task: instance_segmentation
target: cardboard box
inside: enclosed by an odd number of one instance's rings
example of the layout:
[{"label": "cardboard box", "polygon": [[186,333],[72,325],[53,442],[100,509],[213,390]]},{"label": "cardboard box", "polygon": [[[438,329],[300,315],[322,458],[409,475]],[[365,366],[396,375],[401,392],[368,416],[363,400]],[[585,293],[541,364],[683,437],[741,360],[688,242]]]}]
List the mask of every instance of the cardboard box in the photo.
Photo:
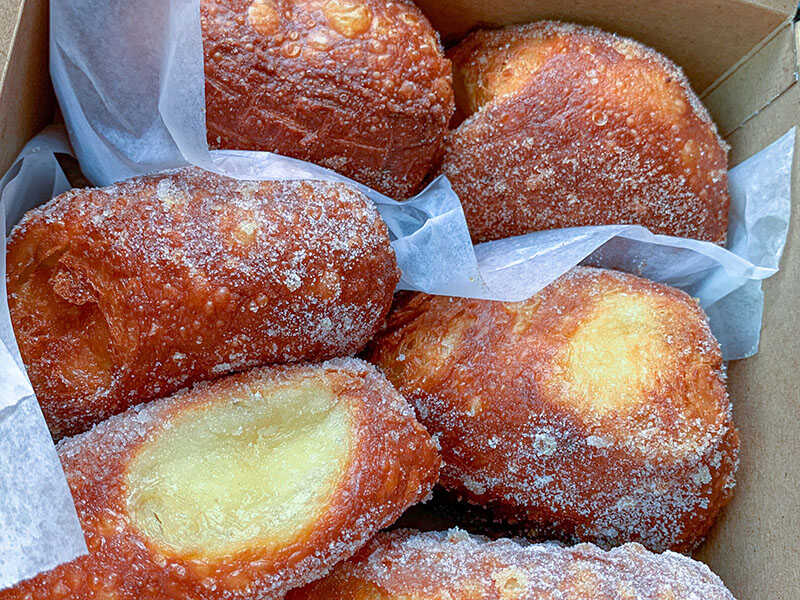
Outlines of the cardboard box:
[{"label": "cardboard box", "polygon": [[[479,24],[494,25],[553,18],[591,24],[635,38],[662,51],[683,66],[731,146],[731,165],[738,164],[800,122],[800,87],[797,82],[797,35],[793,20],[797,3],[793,0],[659,0],[645,3],[633,0],[574,0],[568,4],[549,0],[419,0],[420,5],[448,43]],[[800,152],[796,152],[793,172],[794,216],[780,273],[765,282],[766,300],[761,347],[758,356],[730,364],[729,384],[742,441],[741,463],[735,497],[698,556],[716,571],[740,600],[761,598],[800,599],[800,445],[800,318],[796,309],[800,302]],[[55,104],[47,70],[47,0],[0,0],[0,59],[4,65],[0,91],[0,173],[5,171],[26,141],[53,119]]]}]

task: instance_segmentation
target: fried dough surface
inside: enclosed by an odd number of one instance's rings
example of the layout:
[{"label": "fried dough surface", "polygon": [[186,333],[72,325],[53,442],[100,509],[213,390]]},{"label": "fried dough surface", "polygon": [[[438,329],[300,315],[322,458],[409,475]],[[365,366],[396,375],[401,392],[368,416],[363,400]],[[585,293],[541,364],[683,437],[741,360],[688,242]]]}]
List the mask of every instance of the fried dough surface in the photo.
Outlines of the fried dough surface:
[{"label": "fried dough surface", "polygon": [[733,597],[716,575],[703,564],[676,553],[652,554],[638,544],[627,544],[607,552],[588,543],[569,548],[553,544],[527,544],[509,539],[492,541],[455,529],[445,532],[420,533],[409,529],[379,534],[353,558],[337,566],[328,577],[288,594],[286,600],[406,600],[437,600],[444,598],[455,600],[565,600],[733,600]]},{"label": "fried dough surface", "polygon": [[361,0],[202,0],[201,19],[204,42],[208,136],[211,147],[272,151],[323,165],[393,197],[403,198],[414,194],[440,157],[447,125],[454,108],[451,67],[442,50],[437,34],[411,1]]},{"label": "fried dough surface", "polygon": [[390,315],[386,329],[371,344],[368,355],[416,408],[420,420],[442,444],[442,486],[467,501],[490,508],[495,515],[527,524],[543,534],[571,541],[591,541],[607,547],[634,540],[653,550],[690,551],[703,539],[732,492],[738,457],[738,436],[733,423],[720,350],[697,303],[681,291],[623,273],[579,266],[524,303],[503,303],[416,294],[401,300]]},{"label": "fried dough surface", "polygon": [[73,190],[28,213],[12,231],[7,250],[7,290],[11,316],[20,351],[51,431],[55,437],[77,433],[133,404],[172,393],[186,385],[258,364],[324,359],[356,353],[384,321],[399,275],[385,225],[369,199],[345,185],[316,182],[240,182],[192,168],[129,180],[103,189]]},{"label": "fried dough surface", "polygon": [[140,405],[58,445],[58,450],[91,553],[0,593],[2,600],[29,598],[115,598],[119,600],[190,598],[198,600],[281,597],[287,590],[322,576],[336,563],[351,555],[379,529],[390,524],[409,506],[427,497],[436,480],[439,462],[434,442],[414,417],[411,407],[374,367],[356,359],[336,359],[322,364],[262,368],[221,379],[146,405]]},{"label": "fried dough surface", "polygon": [[725,241],[728,221],[727,147],[681,70],[661,54],[637,42],[588,27],[552,22],[543,22],[494,30],[477,30],[448,52],[453,64],[458,113],[465,119],[448,137],[442,169],[462,200],[473,239],[479,242],[551,228],[624,223],[641,224],[658,233],[718,242]]}]

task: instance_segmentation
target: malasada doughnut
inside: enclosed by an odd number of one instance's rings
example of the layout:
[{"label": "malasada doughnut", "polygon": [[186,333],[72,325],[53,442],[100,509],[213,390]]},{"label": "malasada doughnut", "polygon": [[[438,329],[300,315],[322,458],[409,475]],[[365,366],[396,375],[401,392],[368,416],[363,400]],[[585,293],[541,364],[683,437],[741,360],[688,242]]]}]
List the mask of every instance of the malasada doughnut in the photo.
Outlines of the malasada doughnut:
[{"label": "malasada doughnut", "polygon": [[323,364],[263,368],[224,378],[146,405],[140,405],[102,423],[87,433],[60,441],[58,450],[86,538],[89,554],[0,593],[0,599],[47,598],[141,600],[187,599],[202,600],[281,598],[287,590],[323,576],[336,563],[350,556],[381,528],[395,521],[405,508],[427,497],[436,480],[439,461],[433,441],[414,417],[410,406],[374,367],[356,359],[336,359]]},{"label": "malasada doughnut", "polygon": [[436,33],[416,6],[410,0],[201,0],[201,20],[204,43],[208,137],[210,147],[272,151],[323,165],[395,198],[404,198],[418,191],[426,175],[440,159],[443,141],[454,106],[451,70]]},{"label": "malasada doughnut", "polygon": [[589,541],[607,547],[634,540],[653,550],[691,551],[704,537],[732,492],[738,454],[738,436],[734,426],[719,347],[697,302],[679,290],[620,272],[577,267],[525,302],[509,303],[417,295],[405,299],[390,315],[386,331],[373,340],[369,356],[416,408],[420,420],[441,443],[444,464],[440,484],[465,501],[489,507],[496,516],[528,525],[543,534],[571,541]]},{"label": "malasada doughnut", "polygon": [[627,223],[644,225],[656,233],[720,242],[725,240],[728,220],[727,147],[680,69],[661,54],[636,42],[592,28],[552,22],[543,22],[475,32],[448,53],[453,63],[457,110],[465,119],[449,136],[442,168],[461,199],[474,241],[484,241],[551,228]]},{"label": "malasada doughnut", "polygon": [[28,213],[12,231],[7,251],[7,289],[11,317],[23,361],[54,437],[77,433],[133,404],[166,395],[186,385],[254,365],[302,360],[316,361],[357,352],[384,321],[399,275],[385,225],[369,199],[345,185],[316,182],[240,182],[192,168],[127,181],[101,189],[73,190]]},{"label": "malasada doughnut", "polygon": [[453,528],[451,531],[421,533],[411,530],[401,530],[379,534],[349,560],[338,565],[329,576],[289,593],[286,600],[441,600],[584,600],[735,600],[722,582],[707,566],[688,557],[671,552],[655,555],[634,542],[607,552],[591,544],[582,544],[569,548],[552,543],[534,544],[508,539],[492,541]]}]

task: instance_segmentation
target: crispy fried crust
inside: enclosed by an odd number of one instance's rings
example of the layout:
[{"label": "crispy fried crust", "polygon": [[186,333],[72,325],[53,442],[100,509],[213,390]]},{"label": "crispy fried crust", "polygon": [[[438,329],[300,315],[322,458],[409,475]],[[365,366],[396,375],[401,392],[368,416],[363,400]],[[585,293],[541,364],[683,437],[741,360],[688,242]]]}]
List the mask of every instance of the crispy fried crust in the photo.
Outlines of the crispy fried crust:
[{"label": "crispy fried crust", "polygon": [[301,360],[320,360],[357,352],[384,322],[399,275],[386,228],[370,200],[345,185],[316,182],[239,182],[191,168],[164,174],[139,178],[101,189],[73,190],[28,213],[12,232],[7,252],[7,281],[10,312],[20,350],[51,431],[57,437],[76,433],[134,404],[171,393],[185,385],[253,365]]},{"label": "crispy fried crust", "polygon": [[721,242],[725,239],[728,219],[727,148],[681,70],[659,53],[631,40],[590,28],[551,22],[474,32],[448,53],[453,63],[458,113],[468,118],[449,135],[442,169],[461,198],[474,241],[484,241],[550,228],[623,223],[642,224],[657,233]]},{"label": "crispy fried crust", "polygon": [[523,521],[537,530],[573,541],[591,541],[607,546],[635,540],[654,550],[692,550],[703,538],[733,490],[739,443],[725,386],[721,353],[700,307],[683,292],[630,275],[600,269],[576,268],[524,303],[506,303],[417,295],[405,299],[390,315],[386,331],[372,341],[369,356],[416,407],[421,421],[441,441],[444,464],[441,485],[469,501],[490,507],[499,516]]},{"label": "crispy fried crust", "polygon": [[358,0],[202,0],[201,17],[204,42],[208,136],[211,147],[273,151],[326,166],[395,198],[406,197],[418,191],[423,179],[440,158],[443,141],[454,106],[450,63],[444,56],[437,34],[411,1]]},{"label": "crispy fried crust", "polygon": [[446,532],[419,533],[411,529],[379,534],[353,558],[337,566],[328,577],[288,594],[286,600],[400,600],[411,598],[418,600],[473,600],[576,600],[581,599],[608,600],[734,600],[732,596],[717,576],[703,564],[676,553],[652,554],[637,544],[627,544],[607,552],[588,543],[569,548],[553,544],[526,544],[509,539],[491,541],[453,529]]},{"label": "crispy fried crust", "polygon": [[[406,507],[426,498],[435,482],[440,461],[431,438],[414,418],[411,408],[388,382],[371,366],[355,359],[338,359],[316,366],[301,365],[259,369],[201,385],[167,399],[132,408],[87,432],[59,443],[58,450],[85,534],[90,554],[23,583],[13,589],[0,592],[0,600],[31,598],[113,598],[120,600],[191,598],[199,600],[280,597],[287,590],[321,577],[338,561],[348,558],[379,529],[393,522]],[[176,427],[181,417],[227,403],[236,404],[269,392],[275,386],[298,388],[309,381],[331,386],[334,404],[344,404],[349,419],[348,438],[340,440],[351,447],[326,499],[307,525],[280,545],[253,538],[244,548],[226,555],[206,556],[203,549],[183,556],[140,532],[128,507],[130,470],[137,457]],[[205,518],[212,527],[218,515],[211,511]],[[238,462],[232,459],[230,469],[238,469]],[[260,483],[254,482],[254,494]]]}]

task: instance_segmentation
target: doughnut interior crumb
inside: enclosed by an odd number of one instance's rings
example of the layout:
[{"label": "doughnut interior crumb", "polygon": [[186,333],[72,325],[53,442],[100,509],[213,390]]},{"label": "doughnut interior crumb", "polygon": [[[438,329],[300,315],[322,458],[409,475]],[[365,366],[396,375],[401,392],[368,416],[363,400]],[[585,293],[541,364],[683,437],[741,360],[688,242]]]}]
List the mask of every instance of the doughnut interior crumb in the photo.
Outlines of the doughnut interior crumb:
[{"label": "doughnut interior crumb", "polygon": [[564,366],[562,376],[569,387],[571,402],[582,402],[591,410],[602,414],[610,410],[619,411],[634,407],[646,400],[649,388],[656,384],[674,367],[662,327],[658,304],[644,294],[615,293],[598,299],[585,319],[578,327],[562,350],[560,360]]},{"label": "doughnut interior crumb", "polygon": [[337,399],[327,380],[308,379],[291,385],[252,386],[233,390],[217,401],[183,412],[156,437],[143,445],[131,462],[126,477],[128,511],[134,527],[170,554],[220,557],[255,546],[278,548],[284,546],[316,521],[318,513],[328,503],[346,463],[350,448],[350,419],[346,402]]}]

